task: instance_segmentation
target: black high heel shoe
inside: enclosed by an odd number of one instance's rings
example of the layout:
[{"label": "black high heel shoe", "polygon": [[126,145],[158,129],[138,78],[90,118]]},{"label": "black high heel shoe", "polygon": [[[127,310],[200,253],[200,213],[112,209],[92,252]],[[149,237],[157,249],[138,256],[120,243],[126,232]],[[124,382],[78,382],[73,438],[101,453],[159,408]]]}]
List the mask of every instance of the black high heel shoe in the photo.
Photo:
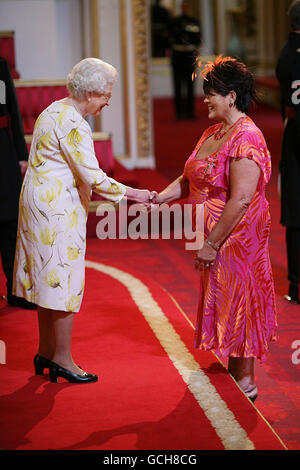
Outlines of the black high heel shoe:
[{"label": "black high heel shoe", "polygon": [[36,354],[34,358],[34,362],[35,372],[36,375],[43,375],[45,367],[49,369],[51,361],[51,360],[48,359],[38,354]]},{"label": "black high heel shoe", "polygon": [[289,287],[289,291],[288,295],[284,295],[284,299],[293,304],[299,305],[300,304],[299,299],[298,284],[295,284],[291,283]]},{"label": "black high heel shoe", "polygon": [[61,377],[67,380],[72,383],[85,383],[96,382],[98,379],[97,375],[91,374],[84,372],[82,373],[84,374],[76,374],[66,369],[51,361],[49,369],[50,373],[50,378],[51,382],[56,383],[57,383],[57,377]]},{"label": "black high heel shoe", "polygon": [[292,297],[288,295],[285,295],[283,296],[284,300],[285,300],[293,304],[298,305],[300,304],[299,299],[295,298]]},{"label": "black high heel shoe", "polygon": [[[34,362],[35,372],[36,375],[43,375],[45,367],[46,369],[47,367],[50,371],[50,365],[52,361],[38,354],[36,354],[34,358]],[[77,367],[81,368],[80,366]]]}]

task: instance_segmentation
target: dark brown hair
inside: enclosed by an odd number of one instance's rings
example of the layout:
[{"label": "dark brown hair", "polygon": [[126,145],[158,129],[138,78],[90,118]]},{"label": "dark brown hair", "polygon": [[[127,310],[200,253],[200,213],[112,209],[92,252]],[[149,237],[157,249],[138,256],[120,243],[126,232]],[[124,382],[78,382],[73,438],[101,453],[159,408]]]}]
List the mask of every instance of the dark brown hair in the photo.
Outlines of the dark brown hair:
[{"label": "dark brown hair", "polygon": [[203,85],[204,94],[207,94],[213,91],[223,96],[227,96],[233,90],[236,94],[236,100],[235,105],[238,110],[247,114],[252,100],[257,98],[255,87],[255,82],[253,74],[249,71],[244,63],[231,57],[218,56],[214,62],[207,63],[201,74],[204,80]]}]

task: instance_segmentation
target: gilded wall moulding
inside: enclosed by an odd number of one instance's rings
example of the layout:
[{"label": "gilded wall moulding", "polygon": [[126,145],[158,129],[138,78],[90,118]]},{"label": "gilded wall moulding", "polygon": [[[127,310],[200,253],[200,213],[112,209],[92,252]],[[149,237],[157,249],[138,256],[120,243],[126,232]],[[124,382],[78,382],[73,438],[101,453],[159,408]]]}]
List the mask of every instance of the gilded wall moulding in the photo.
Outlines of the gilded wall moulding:
[{"label": "gilded wall moulding", "polygon": [[144,0],[133,0],[133,17],[134,39],[135,61],[135,73],[136,95],[137,126],[138,144],[138,151],[139,157],[149,157],[151,152],[151,133],[150,110],[150,80],[149,82],[150,70],[149,29],[148,17],[149,11],[148,2]]}]

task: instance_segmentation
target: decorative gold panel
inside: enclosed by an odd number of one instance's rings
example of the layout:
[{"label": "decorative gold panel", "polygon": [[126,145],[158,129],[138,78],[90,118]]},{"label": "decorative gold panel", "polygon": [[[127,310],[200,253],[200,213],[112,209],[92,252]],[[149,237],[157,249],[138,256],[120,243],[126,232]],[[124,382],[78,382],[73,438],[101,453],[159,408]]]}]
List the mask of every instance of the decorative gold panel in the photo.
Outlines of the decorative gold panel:
[{"label": "decorative gold panel", "polygon": [[137,117],[138,151],[139,157],[149,157],[151,150],[151,134],[150,111],[151,102],[149,77],[150,75],[150,63],[149,59],[150,55],[149,46],[148,2],[144,0],[132,0],[134,40],[135,72],[136,105]]}]

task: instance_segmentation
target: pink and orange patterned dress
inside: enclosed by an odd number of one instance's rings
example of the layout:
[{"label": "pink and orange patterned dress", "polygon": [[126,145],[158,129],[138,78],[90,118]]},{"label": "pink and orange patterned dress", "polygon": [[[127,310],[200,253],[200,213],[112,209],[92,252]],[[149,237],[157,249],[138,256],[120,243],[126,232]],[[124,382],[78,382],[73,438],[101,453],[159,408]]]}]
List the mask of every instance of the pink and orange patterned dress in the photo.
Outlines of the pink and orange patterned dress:
[{"label": "pink and orange patterned dress", "polygon": [[194,222],[197,204],[204,204],[204,238],[208,236],[219,219],[230,196],[230,163],[232,159],[248,158],[256,162],[262,171],[256,193],[246,213],[223,244],[217,254],[216,260],[212,268],[201,271],[200,282],[200,295],[194,346],[203,350],[212,350],[220,357],[254,357],[264,361],[271,342],[277,340],[277,324],[273,278],[268,249],[268,241],[270,229],[270,220],[269,205],[265,195],[265,186],[271,177],[271,158],[263,135],[250,118],[246,117],[240,120],[227,140],[217,152],[201,160],[196,158],[200,146],[219,128],[220,124],[209,127],[203,134],[195,149],[185,164],[184,175],[189,181],[190,189],[189,201],[192,205]]}]

